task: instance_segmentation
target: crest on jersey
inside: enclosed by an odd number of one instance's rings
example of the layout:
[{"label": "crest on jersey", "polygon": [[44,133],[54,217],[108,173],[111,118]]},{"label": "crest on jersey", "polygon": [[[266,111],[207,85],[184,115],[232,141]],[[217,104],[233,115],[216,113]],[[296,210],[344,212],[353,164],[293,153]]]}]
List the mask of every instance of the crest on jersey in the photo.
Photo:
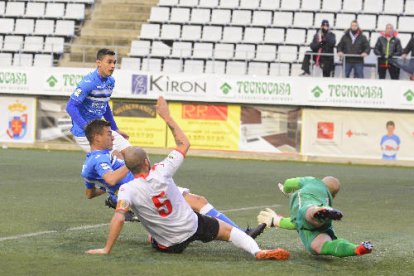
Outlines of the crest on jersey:
[{"label": "crest on jersey", "polygon": [[79,87],[78,89],[75,90],[74,95],[77,97],[79,97],[82,91]]},{"label": "crest on jersey", "polygon": [[103,163],[101,164],[100,164],[102,169],[105,170],[107,170],[111,168],[107,163]]}]

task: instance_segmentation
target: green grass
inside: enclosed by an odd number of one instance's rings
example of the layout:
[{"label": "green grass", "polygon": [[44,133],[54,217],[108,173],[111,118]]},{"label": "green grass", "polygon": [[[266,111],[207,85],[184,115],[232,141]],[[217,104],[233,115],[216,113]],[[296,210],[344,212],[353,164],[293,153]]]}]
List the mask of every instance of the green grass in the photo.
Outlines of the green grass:
[{"label": "green grass", "polygon": [[[0,150],[0,238],[44,231],[57,231],[49,234],[12,240],[0,241],[0,275],[226,275],[290,275],[305,274],[310,275],[323,274],[408,275],[414,272],[414,221],[413,214],[414,200],[413,170],[407,168],[339,165],[304,163],[195,158],[188,157],[175,179],[178,184],[206,197],[220,210],[280,204],[275,210],[288,215],[287,199],[277,192],[275,187],[276,181],[291,177],[311,175],[316,176],[334,175],[341,179],[343,185],[334,205],[344,212],[343,222],[334,224],[338,236],[356,242],[371,240],[375,246],[373,254],[361,257],[339,258],[313,256],[304,251],[296,232],[272,229],[259,236],[258,243],[263,248],[283,247],[291,251],[291,259],[286,262],[257,262],[250,255],[235,248],[230,243],[216,242],[205,244],[194,242],[182,255],[169,255],[156,252],[146,242],[146,234],[141,225],[136,223],[126,223],[123,233],[110,256],[90,256],[83,253],[87,249],[102,247],[106,239],[108,226],[79,230],[67,230],[77,226],[109,223],[113,211],[103,206],[104,197],[88,201],[84,196],[84,186],[79,175],[84,156],[81,152],[21,150]],[[229,217],[242,226],[255,224],[258,209],[228,212]],[[153,161],[160,160],[161,156],[153,156]]]}]

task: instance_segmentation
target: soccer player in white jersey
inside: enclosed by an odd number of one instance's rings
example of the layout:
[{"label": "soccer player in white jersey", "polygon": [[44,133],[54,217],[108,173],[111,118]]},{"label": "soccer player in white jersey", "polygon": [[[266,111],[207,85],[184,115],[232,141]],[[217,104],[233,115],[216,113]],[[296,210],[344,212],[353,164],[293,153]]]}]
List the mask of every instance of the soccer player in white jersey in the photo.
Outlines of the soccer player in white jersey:
[{"label": "soccer player in white jersey", "polygon": [[252,254],[257,259],[288,260],[289,252],[283,249],[265,250],[260,250],[256,242],[244,232],[218,219],[196,213],[191,209],[178,189],[172,177],[181,165],[190,146],[188,138],[170,115],[167,103],[161,96],[157,103],[157,112],[167,124],[175,139],[177,148],[173,151],[161,162],[151,167],[149,159],[145,151],[139,148],[130,147],[125,154],[125,161],[128,168],[134,175],[135,179],[121,186],[119,191],[117,208],[111,222],[108,238],[104,248],[88,250],[87,254],[109,254],[119,236],[125,220],[125,213],[132,209],[151,236],[153,247],[162,252],[171,253],[181,253],[192,242],[196,240],[207,242],[214,240],[230,241],[236,246]]}]

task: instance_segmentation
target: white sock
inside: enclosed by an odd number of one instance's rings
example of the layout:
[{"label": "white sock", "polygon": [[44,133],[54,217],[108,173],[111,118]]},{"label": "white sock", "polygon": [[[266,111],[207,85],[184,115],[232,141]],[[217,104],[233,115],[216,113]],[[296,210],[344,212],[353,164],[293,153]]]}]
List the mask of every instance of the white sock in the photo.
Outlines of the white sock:
[{"label": "white sock", "polygon": [[253,238],[252,238],[242,231],[234,227],[233,227],[231,231],[229,241],[233,243],[236,247],[240,248],[248,252],[254,256],[256,255],[256,253],[260,251],[260,249],[256,242],[255,242]]},{"label": "white sock", "polygon": [[210,210],[214,209],[214,205],[213,207],[210,203],[208,203],[201,208],[199,213],[203,215],[206,215]]}]

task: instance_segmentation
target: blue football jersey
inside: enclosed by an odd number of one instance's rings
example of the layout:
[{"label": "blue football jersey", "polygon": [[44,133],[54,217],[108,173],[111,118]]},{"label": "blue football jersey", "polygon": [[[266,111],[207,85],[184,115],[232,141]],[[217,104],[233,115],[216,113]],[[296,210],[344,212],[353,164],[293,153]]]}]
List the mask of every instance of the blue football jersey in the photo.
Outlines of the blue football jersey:
[{"label": "blue football jersey", "polygon": [[130,171],[120,182],[113,186],[108,185],[103,179],[103,175],[111,171],[117,170],[119,168],[125,165],[124,161],[117,158],[111,155],[110,150],[100,150],[98,151],[92,151],[86,155],[86,159],[83,166],[81,175],[85,181],[85,185],[87,189],[91,189],[97,186],[104,188],[110,194],[116,196],[120,186],[134,179],[134,177]]},{"label": "blue football jersey", "polygon": [[[79,112],[84,120],[87,122],[97,119],[101,119],[107,108],[108,102],[113,91],[115,81],[113,77],[111,76],[105,78],[100,76],[97,69],[84,77],[78,84],[76,89],[70,97],[70,99],[82,104],[79,108]],[[73,125],[71,130],[74,136],[80,137],[81,136],[85,136],[84,130],[73,121],[72,122]]]}]

